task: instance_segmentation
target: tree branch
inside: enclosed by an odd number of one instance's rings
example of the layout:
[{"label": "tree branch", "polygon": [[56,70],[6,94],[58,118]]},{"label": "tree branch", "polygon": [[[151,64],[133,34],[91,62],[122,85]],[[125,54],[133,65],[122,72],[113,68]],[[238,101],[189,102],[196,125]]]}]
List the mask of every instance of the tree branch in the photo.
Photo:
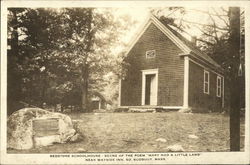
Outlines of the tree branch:
[{"label": "tree branch", "polygon": [[[183,19],[182,21],[186,22],[187,23],[199,25],[201,26],[214,27],[214,25],[205,24],[196,22],[188,21]],[[230,29],[228,28],[224,28],[216,26],[216,30],[217,29],[224,31],[228,31]]]},{"label": "tree branch", "polygon": [[[216,12],[216,14],[210,13],[208,11],[204,11],[195,9],[190,9],[190,10],[198,12],[205,14],[209,14],[213,16],[218,16]],[[220,14],[218,15],[221,16],[226,16],[228,15]]]},{"label": "tree branch", "polygon": [[215,12],[217,17],[224,22],[227,27],[229,27],[229,23],[224,19],[223,19],[221,15],[219,15],[217,11],[213,8],[212,8],[214,12]]},{"label": "tree branch", "polygon": [[204,31],[203,29],[196,25],[193,25],[200,30],[204,35],[215,38],[215,36]]},{"label": "tree branch", "polygon": [[180,9],[178,8],[176,8],[170,13],[165,17],[168,17],[174,13],[178,10]]},{"label": "tree branch", "polygon": [[210,19],[213,21],[213,32],[215,35],[214,39],[215,39],[218,44],[218,42],[219,40],[216,28],[216,24],[214,18],[209,14]]},{"label": "tree branch", "polygon": [[[221,6],[222,11],[225,11],[223,12],[228,13],[228,11],[222,7]],[[226,16],[228,16],[227,14]]]},{"label": "tree branch", "polygon": [[209,45],[213,45],[212,46],[215,44],[208,41],[202,40],[204,39],[197,38],[197,40],[205,43]]}]

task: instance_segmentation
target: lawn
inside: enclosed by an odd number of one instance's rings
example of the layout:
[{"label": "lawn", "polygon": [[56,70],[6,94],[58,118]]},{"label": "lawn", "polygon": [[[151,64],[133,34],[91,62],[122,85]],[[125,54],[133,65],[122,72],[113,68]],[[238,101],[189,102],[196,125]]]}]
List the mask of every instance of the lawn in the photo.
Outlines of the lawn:
[{"label": "lawn", "polygon": [[[84,140],[76,143],[56,144],[51,146],[20,151],[14,150],[8,150],[9,153],[58,153],[62,152],[66,153],[71,152],[165,152],[167,147],[170,145],[178,144],[182,146],[185,151],[229,151],[229,119],[228,115],[209,113],[211,114],[189,114],[174,112],[167,112],[163,113],[106,113],[70,114],[70,116],[77,125],[78,130],[84,135]],[[165,138],[167,142],[160,142],[155,140],[159,138]],[[196,135],[199,139],[192,139],[187,136],[190,135]],[[244,125],[242,120],[241,129],[241,134],[244,134]],[[243,151],[243,142],[241,142],[241,147]],[[240,139],[244,141],[244,136]]]}]

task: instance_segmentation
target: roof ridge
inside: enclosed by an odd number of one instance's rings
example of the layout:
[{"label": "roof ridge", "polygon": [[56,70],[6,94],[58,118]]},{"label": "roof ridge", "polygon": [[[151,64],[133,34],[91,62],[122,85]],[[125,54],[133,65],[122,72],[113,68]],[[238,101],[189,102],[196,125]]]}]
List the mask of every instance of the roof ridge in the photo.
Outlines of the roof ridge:
[{"label": "roof ridge", "polygon": [[213,59],[208,55],[200,50],[199,48],[190,41],[177,31],[175,30],[167,24],[154,15],[152,13],[151,15],[155,18],[161,23],[177,37],[182,41],[183,41],[184,44],[191,49],[193,53],[194,53],[198,56],[204,59],[208,62],[214,65],[219,68],[221,68],[221,66]]}]

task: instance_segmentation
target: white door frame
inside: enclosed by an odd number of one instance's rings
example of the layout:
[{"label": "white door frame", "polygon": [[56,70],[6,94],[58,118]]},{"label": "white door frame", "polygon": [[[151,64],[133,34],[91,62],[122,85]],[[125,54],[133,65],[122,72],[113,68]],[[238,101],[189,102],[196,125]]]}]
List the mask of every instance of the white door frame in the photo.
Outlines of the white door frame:
[{"label": "white door frame", "polygon": [[158,102],[158,68],[156,69],[151,69],[145,70],[141,70],[142,72],[142,95],[141,104],[144,105],[145,105],[145,91],[146,79],[146,75],[155,74],[156,78],[155,76],[156,80],[156,92],[155,90],[156,94],[156,106]]}]

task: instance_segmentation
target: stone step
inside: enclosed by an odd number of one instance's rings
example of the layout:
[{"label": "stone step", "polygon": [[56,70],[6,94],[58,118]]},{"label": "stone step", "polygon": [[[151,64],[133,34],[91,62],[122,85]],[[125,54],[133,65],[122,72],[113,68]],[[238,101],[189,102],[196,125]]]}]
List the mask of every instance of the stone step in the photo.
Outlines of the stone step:
[{"label": "stone step", "polygon": [[154,108],[129,108],[129,111],[127,112],[156,112],[156,109]]}]

